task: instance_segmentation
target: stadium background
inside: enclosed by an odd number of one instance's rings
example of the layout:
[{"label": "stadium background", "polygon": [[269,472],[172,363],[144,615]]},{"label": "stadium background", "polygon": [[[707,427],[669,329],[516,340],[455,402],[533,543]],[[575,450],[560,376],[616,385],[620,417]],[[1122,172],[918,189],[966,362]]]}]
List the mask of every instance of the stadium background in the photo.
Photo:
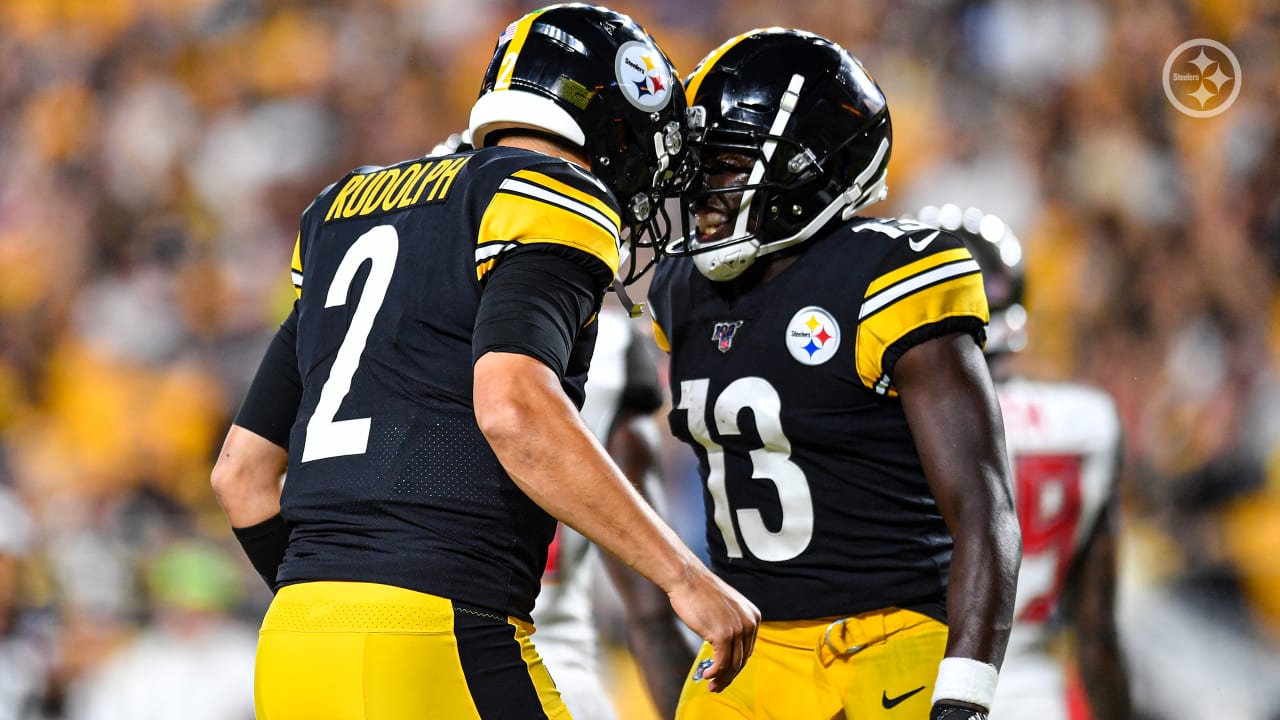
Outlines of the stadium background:
[{"label": "stadium background", "polygon": [[[166,703],[187,703],[189,718],[242,718],[255,625],[269,597],[235,545],[208,488],[210,463],[265,344],[292,297],[286,268],[299,214],[317,191],[352,167],[417,156],[464,123],[495,38],[507,21],[536,3],[489,0],[0,0],[0,718],[145,718]],[[892,215],[943,202],[978,206],[1009,221],[1026,245],[1033,327],[1022,367],[1043,377],[1083,379],[1108,389],[1118,400],[1126,429],[1121,626],[1144,716],[1165,717],[1203,708],[1223,718],[1280,718],[1280,294],[1280,10],[1273,0],[1045,0],[663,1],[611,3],[643,22],[686,75],[706,52],[733,34],[774,23],[820,31],[859,55],[887,92],[896,126],[888,201],[872,211]],[[1178,44],[1201,36],[1226,43],[1244,68],[1239,98],[1215,119],[1192,119],[1174,110],[1161,87],[1165,59]],[[701,543],[689,454],[670,445],[665,478],[675,522],[692,545]],[[639,687],[623,661],[611,681],[623,705],[638,704]],[[28,687],[49,689],[24,711],[15,697]]]}]

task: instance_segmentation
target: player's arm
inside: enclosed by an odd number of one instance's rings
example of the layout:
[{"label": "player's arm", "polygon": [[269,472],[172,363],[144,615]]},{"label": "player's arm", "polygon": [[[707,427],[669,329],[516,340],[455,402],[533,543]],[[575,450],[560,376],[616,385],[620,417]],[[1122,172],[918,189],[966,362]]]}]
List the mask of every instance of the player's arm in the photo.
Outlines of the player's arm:
[{"label": "player's arm", "polygon": [[726,688],[742,667],[753,648],[760,612],[747,600],[711,573],[647,504],[587,428],[561,386],[561,377],[577,330],[588,322],[607,279],[561,253],[532,249],[503,256],[489,277],[476,321],[473,401],[478,424],[512,480],[538,505],[662,588],[674,609],[693,630],[714,645],[716,662],[711,669],[713,692]]},{"label": "player's arm", "polygon": [[1064,588],[1064,608],[1072,620],[1078,649],[1078,667],[1094,716],[1100,720],[1124,720],[1133,716],[1127,672],[1115,624],[1116,547],[1117,503],[1113,497],[1103,511]]},{"label": "player's arm", "polygon": [[1014,507],[1001,416],[989,372],[979,346],[969,333],[952,333],[930,339],[907,350],[897,362],[893,375],[932,493],[954,539],[948,598],[948,643],[934,698],[957,706],[987,709],[1009,637],[1021,550],[1020,533]]},{"label": "player's arm", "polygon": [[[673,718],[688,670],[693,663],[695,651],[686,640],[678,619],[661,589],[632,570],[610,553],[601,555],[606,569],[623,600],[627,615],[628,645],[640,668],[649,691],[661,716]],[[653,504],[646,491],[647,480],[657,474],[660,463],[657,441],[658,428],[653,413],[662,406],[663,395],[656,367],[647,347],[635,333],[628,333],[629,339],[626,356],[626,381],[618,415],[613,422],[605,448],[635,488]]]},{"label": "player's arm", "polygon": [[289,536],[289,527],[280,514],[281,477],[287,470],[289,433],[301,398],[301,381],[296,362],[296,308],[278,330],[266,352],[239,412],[227,435],[211,475],[213,490],[247,556],[267,584],[274,589],[277,571],[283,559]]},{"label": "player's arm", "polygon": [[[603,553],[603,563],[623,601],[627,616],[628,645],[640,668],[649,691],[661,716],[673,718],[688,669],[693,663],[695,652],[685,639],[678,620],[662,590],[609,553]],[[624,406],[614,422],[605,447],[632,485],[645,496],[646,480],[659,465],[659,457],[653,437],[657,427],[651,412]],[[645,348],[633,340],[631,349],[643,352]],[[650,363],[647,369],[652,374],[656,391],[656,372]],[[633,373],[628,371],[629,382]]]}]

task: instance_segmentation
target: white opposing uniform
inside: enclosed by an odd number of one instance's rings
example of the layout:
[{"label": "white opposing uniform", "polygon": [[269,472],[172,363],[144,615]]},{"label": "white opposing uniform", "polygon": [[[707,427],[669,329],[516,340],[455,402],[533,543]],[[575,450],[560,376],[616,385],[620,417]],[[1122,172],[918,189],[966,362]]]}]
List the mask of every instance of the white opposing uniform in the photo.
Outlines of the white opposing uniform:
[{"label": "white opposing uniform", "polygon": [[996,384],[1005,424],[1005,436],[1014,477],[1015,497],[1023,538],[1023,556],[1015,606],[1014,623],[990,717],[994,720],[1065,720],[1067,714],[1065,675],[1060,660],[1047,652],[1063,582],[1113,493],[1121,441],[1121,426],[1113,400],[1100,390],[1076,383],[1049,383],[1015,379]]},{"label": "white opposing uniform", "polygon": [[[598,664],[599,641],[593,623],[591,601],[591,587],[599,564],[595,547],[585,537],[560,523],[533,614],[536,630],[534,642],[575,720],[611,720],[616,717],[600,679]],[[623,406],[628,384],[636,382],[634,364],[628,362],[628,353],[647,350],[646,341],[637,337],[630,320],[607,306],[598,315],[598,338],[585,390],[587,396],[580,415],[601,442],[606,442],[613,423]],[[652,381],[656,390],[656,369]]]}]

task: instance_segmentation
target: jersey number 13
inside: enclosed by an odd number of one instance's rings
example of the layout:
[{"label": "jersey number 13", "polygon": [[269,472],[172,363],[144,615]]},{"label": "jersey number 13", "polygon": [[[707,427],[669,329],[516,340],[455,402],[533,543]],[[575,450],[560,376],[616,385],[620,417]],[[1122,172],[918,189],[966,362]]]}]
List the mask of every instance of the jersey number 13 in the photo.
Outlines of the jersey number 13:
[{"label": "jersey number 13", "polygon": [[764,561],[779,562],[796,557],[808,547],[813,535],[814,513],[809,484],[802,469],[790,459],[791,445],[781,426],[781,400],[776,390],[767,380],[757,377],[745,377],[732,382],[718,395],[711,409],[720,436],[739,435],[738,415],[744,409],[752,411],[763,447],[751,450],[752,478],[771,481],[777,490],[781,512],[781,527],[775,532],[767,527],[760,511],[755,508],[740,508],[732,512],[728,498],[723,447],[711,438],[707,424],[708,379],[681,381],[679,409],[687,411],[689,432],[706,452],[708,466],[707,487],[714,504],[714,520],[723,537],[727,555],[732,558],[744,557],[738,534],[752,555]]}]

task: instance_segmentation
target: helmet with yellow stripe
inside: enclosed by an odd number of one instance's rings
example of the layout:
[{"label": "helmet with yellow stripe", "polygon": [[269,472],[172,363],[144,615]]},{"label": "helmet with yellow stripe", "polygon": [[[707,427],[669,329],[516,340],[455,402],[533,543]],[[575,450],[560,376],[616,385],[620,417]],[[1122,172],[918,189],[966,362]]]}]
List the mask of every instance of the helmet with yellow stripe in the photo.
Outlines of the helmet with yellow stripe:
[{"label": "helmet with yellow stripe", "polygon": [[729,40],[707,56],[686,81],[686,94],[702,168],[683,198],[684,241],[662,247],[667,255],[692,255],[700,272],[713,280],[727,280],[739,276],[755,259],[807,240],[832,221],[849,218],[860,209],[882,199],[886,193],[884,180],[890,153],[891,127],[886,97],[858,60],[839,45],[816,34],[791,29],[770,28],[754,30]]},{"label": "helmet with yellow stripe", "polygon": [[655,41],[630,17],[603,7],[584,4],[561,4],[534,11],[511,23],[501,34],[470,117],[470,130],[475,147],[492,146],[504,131],[514,129],[547,133],[583,149],[593,173],[612,191],[621,208],[623,228],[629,230],[632,246],[646,246],[668,237],[671,225],[662,208],[662,197],[673,193],[689,174],[685,102],[677,72]]}]

